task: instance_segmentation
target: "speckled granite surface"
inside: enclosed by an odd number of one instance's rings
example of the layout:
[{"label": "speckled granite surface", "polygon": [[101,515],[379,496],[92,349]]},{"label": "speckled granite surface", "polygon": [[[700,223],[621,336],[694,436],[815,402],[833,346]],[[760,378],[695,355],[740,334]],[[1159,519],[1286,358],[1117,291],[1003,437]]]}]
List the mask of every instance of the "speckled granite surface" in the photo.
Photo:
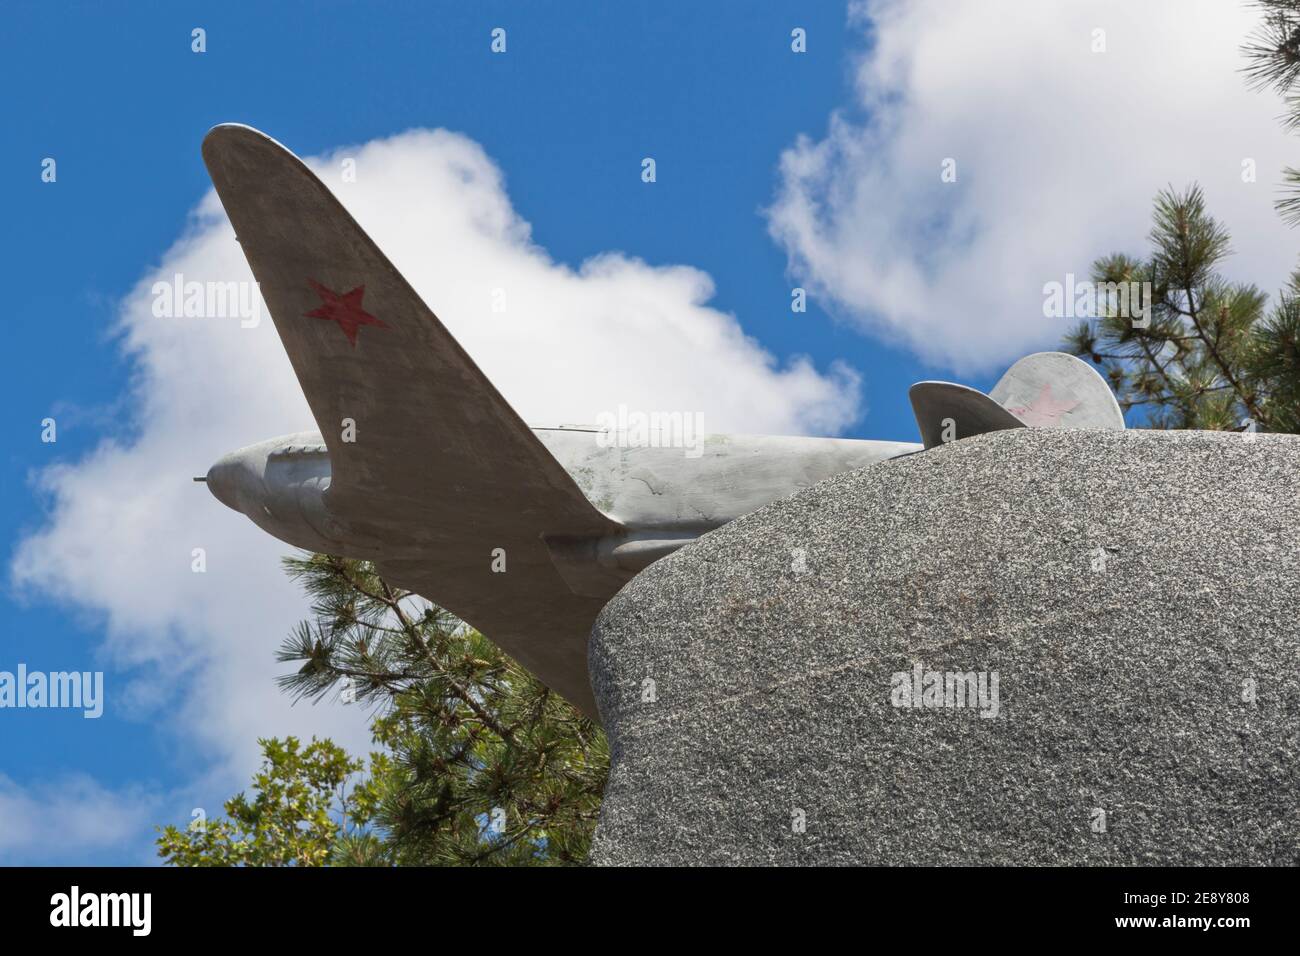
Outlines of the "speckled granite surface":
[{"label": "speckled granite surface", "polygon": [[991,433],[831,479],[711,533],[645,571],[609,603],[593,631],[590,654],[595,691],[615,755],[592,860],[598,864],[1297,864],[1300,853],[1300,438],[1187,432],[1068,432],[1021,429]]}]

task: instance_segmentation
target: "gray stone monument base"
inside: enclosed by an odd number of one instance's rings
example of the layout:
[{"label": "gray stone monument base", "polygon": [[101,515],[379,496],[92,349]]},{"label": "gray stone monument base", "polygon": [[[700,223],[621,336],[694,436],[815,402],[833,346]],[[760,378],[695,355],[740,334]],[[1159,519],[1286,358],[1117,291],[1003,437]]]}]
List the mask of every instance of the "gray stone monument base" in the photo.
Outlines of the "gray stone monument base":
[{"label": "gray stone monument base", "polygon": [[1194,432],[1016,430],[991,433],[833,478],[712,532],[640,574],[607,605],[593,633],[589,653],[595,693],[613,749],[613,764],[592,859],[597,864],[1297,864],[1300,854],[1300,438]]}]

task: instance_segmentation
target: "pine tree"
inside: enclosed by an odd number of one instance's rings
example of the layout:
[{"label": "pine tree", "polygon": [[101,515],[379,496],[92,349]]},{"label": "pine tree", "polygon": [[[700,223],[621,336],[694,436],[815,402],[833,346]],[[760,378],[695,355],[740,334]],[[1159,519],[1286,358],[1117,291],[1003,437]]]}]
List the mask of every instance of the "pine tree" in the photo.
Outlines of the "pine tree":
[{"label": "pine tree", "polygon": [[608,771],[608,744],[597,726],[476,631],[416,595],[389,585],[369,562],[322,555],[285,559],[286,568],[313,599],[313,621],[302,623],[281,647],[278,660],[299,664],[297,671],[281,679],[281,686],[297,699],[320,700],[333,694],[374,709],[373,735],[386,754],[377,782],[372,832],[351,835],[337,847],[336,862],[416,864],[576,864],[585,862]]},{"label": "pine tree", "polygon": [[[1167,188],[1156,197],[1150,256],[1142,260],[1120,253],[1098,260],[1092,268],[1093,282],[1150,282],[1152,305],[1148,328],[1115,308],[1100,308],[1096,319],[1084,321],[1066,338],[1065,348],[1096,363],[1112,385],[1125,412],[1138,408],[1138,421],[1156,428],[1254,429],[1300,433],[1300,269],[1291,275],[1270,307],[1266,295],[1255,286],[1225,281],[1217,269],[1230,252],[1229,233],[1207,213],[1201,190],[1194,185],[1181,194]],[[1274,89],[1286,99],[1285,127],[1300,133],[1300,0],[1255,0],[1263,19],[1242,46],[1247,84],[1258,90]],[[1300,225],[1300,168],[1283,171],[1288,193],[1275,204],[1285,221]]]},{"label": "pine tree", "polygon": [[369,562],[318,554],[284,559],[286,569],[312,599],[312,620],[302,622],[283,643],[277,659],[299,667],[279,680],[283,689],[301,701],[334,697],[372,710],[372,735],[381,749],[370,755],[369,771],[330,741],[315,741],[304,750],[295,738],[261,741],[265,759],[250,802],[242,793],[225,804],[228,818],[182,829],[166,826],[157,842],[163,861],[173,865],[568,865],[585,863],[610,764],[606,738],[597,726],[476,631],[418,596],[389,585]]},{"label": "pine tree", "polygon": [[[1289,132],[1300,132],[1300,95],[1295,91],[1300,80],[1300,0],[1256,0],[1263,13],[1262,22],[1241,47],[1247,62],[1244,72],[1251,87],[1258,90],[1272,89],[1283,96],[1286,104],[1282,123]],[[1275,203],[1279,212],[1292,226],[1300,224],[1300,169],[1288,167],[1283,170],[1286,195]]]},{"label": "pine tree", "polygon": [[1182,193],[1167,188],[1156,197],[1150,253],[1144,260],[1118,253],[1098,260],[1092,267],[1093,283],[1148,283],[1150,314],[1140,316],[1099,295],[1098,318],[1084,320],[1066,338],[1064,349],[1094,362],[1111,384],[1124,411],[1139,409],[1139,420],[1151,427],[1300,432],[1300,271],[1295,272],[1270,308],[1267,295],[1253,285],[1227,282],[1218,269],[1231,250],[1227,231],[1207,213],[1202,191],[1194,185]]}]

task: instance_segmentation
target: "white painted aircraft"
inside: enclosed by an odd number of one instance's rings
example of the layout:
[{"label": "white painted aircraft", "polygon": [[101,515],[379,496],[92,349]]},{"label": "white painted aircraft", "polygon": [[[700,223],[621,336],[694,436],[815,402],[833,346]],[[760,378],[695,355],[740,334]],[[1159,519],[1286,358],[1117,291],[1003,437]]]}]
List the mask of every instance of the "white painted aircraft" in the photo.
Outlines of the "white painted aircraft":
[{"label": "white painted aircraft", "polygon": [[271,138],[244,125],[221,125],[207,134],[202,154],[311,408],[318,430],[266,440],[224,456],[203,478],[216,498],[282,541],[307,550],[372,560],[389,582],[424,596],[480,630],[555,690],[595,718],[586,660],[586,637],[607,600],[639,570],[713,528],[831,476],[992,429],[1015,427],[1123,428],[1123,419],[1109,388],[1089,365],[1059,352],[1020,360],[989,395],[953,383],[921,382],[910,391],[924,444],[820,438],[709,435],[688,456],[682,447],[631,446],[602,428],[527,426],[337,199],[298,158]]}]

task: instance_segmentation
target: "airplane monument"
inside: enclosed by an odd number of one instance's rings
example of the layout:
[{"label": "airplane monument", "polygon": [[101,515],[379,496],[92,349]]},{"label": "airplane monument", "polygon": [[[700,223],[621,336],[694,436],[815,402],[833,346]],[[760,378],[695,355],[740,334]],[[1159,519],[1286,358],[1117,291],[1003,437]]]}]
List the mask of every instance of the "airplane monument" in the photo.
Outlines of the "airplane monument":
[{"label": "airplane monument", "polygon": [[[1107,385],[1089,365],[1062,353],[1042,353],[1018,361],[989,395],[943,381],[918,383],[910,393],[924,443],[749,435],[705,435],[698,455],[686,456],[679,447],[626,447],[592,426],[527,426],[424,302],[324,184],[289,150],[255,129],[234,124],[215,127],[202,144],[205,161],[315,418],[317,429],[261,441],[222,457],[206,475],[215,497],[282,541],[304,549],[372,560],[387,579],[442,606],[484,633],[559,693],[596,718],[587,665],[587,643],[593,622],[607,601],[646,566],[713,529],[835,475],[987,431],[1021,427],[1123,429],[1123,418]],[[504,556],[507,573],[493,570],[497,555]]]},{"label": "airplane monument", "polygon": [[706,435],[695,449],[628,445],[594,426],[527,426],[370,238],[302,162],[269,137],[244,126],[218,126],[204,140],[203,155],[315,419],[316,430],[262,441],[222,457],[205,478],[213,495],[279,539],[301,548],[372,560],[385,577],[463,618],[605,726],[612,762],[592,855],[594,863],[1296,864],[1300,826],[1295,613],[1300,598],[1300,440],[1296,436],[1129,430],[1108,386],[1088,364],[1058,352],[1018,360],[988,395],[954,383],[920,382],[910,390],[921,443],[733,435]]}]

